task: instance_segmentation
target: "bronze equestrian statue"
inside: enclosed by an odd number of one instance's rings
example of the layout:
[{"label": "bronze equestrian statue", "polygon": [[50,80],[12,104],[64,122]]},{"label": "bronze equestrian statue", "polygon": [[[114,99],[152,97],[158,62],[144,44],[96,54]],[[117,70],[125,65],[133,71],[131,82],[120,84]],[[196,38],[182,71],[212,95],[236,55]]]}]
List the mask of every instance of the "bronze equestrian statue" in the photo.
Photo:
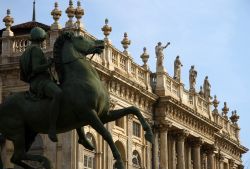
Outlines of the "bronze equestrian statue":
[{"label": "bronze equestrian statue", "polygon": [[[89,54],[102,53],[104,46],[104,42],[99,40],[91,40],[87,39],[82,36],[76,36],[71,32],[63,32],[57,39],[54,45],[54,63],[59,79],[60,85],[49,88],[47,84],[51,85],[53,82],[46,77],[38,77],[44,78],[46,82],[37,80],[38,85],[32,88],[32,76],[30,80],[31,92],[19,92],[8,96],[0,106],[0,133],[7,139],[12,141],[14,146],[14,153],[11,159],[11,162],[26,169],[36,169],[24,162],[26,160],[39,162],[46,169],[51,169],[50,162],[46,157],[39,155],[32,155],[27,152],[30,148],[35,138],[38,133],[49,134],[52,141],[56,141],[56,134],[65,132],[76,129],[79,137],[79,143],[89,149],[93,149],[93,145],[88,141],[83,130],[83,126],[89,125],[99,133],[109,145],[116,161],[114,165],[115,169],[125,169],[121,156],[115,144],[109,131],[104,126],[104,124],[118,119],[129,114],[135,115],[139,120],[145,132],[145,137],[149,142],[153,143],[153,134],[150,126],[143,117],[139,109],[133,106],[127,108],[115,110],[109,110],[110,105],[108,92],[100,80],[98,73],[92,66],[86,56]],[[48,69],[51,64],[50,61],[44,60],[39,64],[43,73],[46,74]],[[57,109],[53,107],[48,111],[48,107],[57,105],[52,103],[56,98],[60,106],[59,113],[52,114],[51,110]],[[59,92],[52,91],[46,91],[56,87]],[[40,52],[41,60],[44,56]],[[0,169],[4,169],[3,168],[0,161]],[[32,59],[37,56],[32,54]],[[57,99],[57,93],[61,97]],[[41,39],[40,43],[44,37],[41,35]],[[31,63],[28,63],[33,65],[32,61],[27,61]],[[30,71],[34,71],[32,68]],[[35,98],[42,97],[39,99]]]}]

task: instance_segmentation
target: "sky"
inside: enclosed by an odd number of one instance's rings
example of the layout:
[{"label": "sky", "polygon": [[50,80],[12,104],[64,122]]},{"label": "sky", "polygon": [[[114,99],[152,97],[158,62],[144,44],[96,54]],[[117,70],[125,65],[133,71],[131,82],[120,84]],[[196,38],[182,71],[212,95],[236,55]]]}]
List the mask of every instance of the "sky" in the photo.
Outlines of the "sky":
[{"label": "sky", "polygon": [[[104,25],[105,18],[109,18],[109,24],[113,29],[109,37],[116,48],[123,50],[121,43],[124,32],[127,32],[131,43],[129,50],[136,63],[143,65],[140,56],[145,45],[150,55],[148,63],[152,72],[154,72],[156,63],[154,48],[159,40],[164,44],[170,41],[171,45],[164,51],[165,57],[164,64],[169,74],[173,76],[173,63],[176,56],[179,55],[183,65],[182,72],[182,80],[188,89],[188,72],[191,65],[195,65],[195,69],[198,71],[197,84],[196,88],[203,84],[204,76],[208,76],[212,87],[211,89],[212,95],[216,94],[220,103],[219,109],[221,109],[225,100],[230,108],[229,116],[231,115],[231,111],[236,110],[240,116],[239,124],[241,128],[240,135],[242,144],[250,149],[250,138],[248,135],[250,114],[249,110],[250,102],[250,78],[249,74],[250,58],[250,24],[249,20],[250,12],[250,0],[201,0],[131,0],[87,0],[82,2],[85,14],[82,20],[87,31],[99,39],[103,39],[104,36],[100,28]],[[32,20],[32,0],[0,0],[0,19],[6,15],[6,9],[11,9],[11,14],[15,21],[14,25]],[[54,8],[54,1],[48,0],[36,0],[36,21],[50,25],[54,22],[49,12]],[[64,11],[68,6],[68,0],[58,0],[59,7],[63,12],[61,19],[59,21],[61,25],[65,24],[67,17]],[[243,162],[246,169],[250,169],[250,153],[243,155]],[[0,22],[0,28],[4,28],[4,24]],[[76,6],[76,0],[74,0],[74,6]]]}]

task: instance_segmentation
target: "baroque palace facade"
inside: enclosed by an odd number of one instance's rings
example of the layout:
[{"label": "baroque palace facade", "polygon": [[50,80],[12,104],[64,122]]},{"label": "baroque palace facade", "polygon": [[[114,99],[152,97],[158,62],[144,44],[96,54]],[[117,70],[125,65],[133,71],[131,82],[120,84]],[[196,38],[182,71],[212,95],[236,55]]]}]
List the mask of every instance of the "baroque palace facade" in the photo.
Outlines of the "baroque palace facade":
[{"label": "baroque palace facade", "polygon": [[[239,169],[243,168],[241,156],[249,150],[241,145],[239,137],[240,128],[237,123],[239,117],[234,110],[229,118],[228,114],[229,110],[225,102],[222,112],[217,109],[219,102],[216,97],[212,99],[207,91],[203,89],[199,92],[195,92],[195,69],[190,70],[190,89],[185,89],[180,77],[180,61],[177,65],[175,77],[171,77],[160,62],[162,58],[158,58],[156,72],[152,73],[148,68],[147,61],[149,56],[145,47],[141,56],[145,65],[141,66],[135,63],[128,51],[130,41],[126,32],[122,41],[124,51],[120,51],[112,45],[109,35],[112,30],[106,18],[103,28],[105,45],[104,51],[99,57],[95,56],[91,61],[98,72],[103,83],[107,88],[110,94],[111,109],[117,109],[133,105],[137,106],[151,125],[155,135],[155,144],[151,145],[145,140],[143,130],[138,120],[133,115],[122,118],[106,125],[111,132],[116,145],[121,154],[127,169]],[[10,10],[7,11],[7,16],[3,16],[6,27],[0,31],[0,103],[11,93],[30,89],[28,85],[19,80],[19,58],[29,44],[29,32],[33,27],[38,26],[46,30],[48,35],[42,47],[46,56],[52,57],[53,44],[62,31],[72,31],[87,38],[96,39],[85,30],[81,20],[84,12],[79,1],[75,9],[71,0],[66,11],[69,19],[63,28],[58,21],[62,13],[56,4],[51,14],[55,22],[50,26],[37,22],[33,15],[33,21],[13,26],[13,19],[10,14]],[[78,138],[75,131],[70,132],[59,135],[59,142],[53,144],[46,135],[38,135],[30,153],[44,154],[51,160],[54,169],[113,169],[113,157],[110,149],[102,137],[87,125],[85,129],[86,134],[95,146],[95,151],[89,151],[77,143]],[[2,145],[2,157],[6,168],[14,168],[13,164],[9,160],[13,151],[12,143],[6,140]],[[210,87],[207,80],[204,88]],[[164,57],[161,52],[158,57]],[[76,22],[72,19],[76,17]]]}]

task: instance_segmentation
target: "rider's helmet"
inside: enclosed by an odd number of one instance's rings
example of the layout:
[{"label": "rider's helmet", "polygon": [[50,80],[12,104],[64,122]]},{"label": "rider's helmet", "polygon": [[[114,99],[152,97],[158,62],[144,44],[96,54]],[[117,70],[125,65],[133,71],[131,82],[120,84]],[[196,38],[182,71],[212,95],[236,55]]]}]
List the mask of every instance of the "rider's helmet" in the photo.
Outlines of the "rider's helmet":
[{"label": "rider's helmet", "polygon": [[42,28],[38,27],[35,27],[31,30],[30,35],[30,39],[31,41],[42,42],[46,37],[46,33]]}]

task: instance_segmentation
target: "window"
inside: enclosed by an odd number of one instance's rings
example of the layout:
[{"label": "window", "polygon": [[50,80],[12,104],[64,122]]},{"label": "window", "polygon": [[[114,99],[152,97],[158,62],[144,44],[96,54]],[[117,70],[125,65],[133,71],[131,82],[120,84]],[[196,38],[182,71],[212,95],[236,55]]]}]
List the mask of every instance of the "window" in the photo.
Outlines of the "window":
[{"label": "window", "polygon": [[119,127],[124,128],[124,122],[123,118],[121,118],[115,121],[115,125]]},{"label": "window", "polygon": [[86,155],[84,155],[84,169],[94,169],[94,157]]},{"label": "window", "polygon": [[141,137],[141,128],[140,124],[134,121],[133,122],[133,135],[137,137]]},{"label": "window", "polygon": [[141,168],[141,159],[139,153],[135,150],[134,150],[132,155],[132,159],[133,167],[136,168]]}]

